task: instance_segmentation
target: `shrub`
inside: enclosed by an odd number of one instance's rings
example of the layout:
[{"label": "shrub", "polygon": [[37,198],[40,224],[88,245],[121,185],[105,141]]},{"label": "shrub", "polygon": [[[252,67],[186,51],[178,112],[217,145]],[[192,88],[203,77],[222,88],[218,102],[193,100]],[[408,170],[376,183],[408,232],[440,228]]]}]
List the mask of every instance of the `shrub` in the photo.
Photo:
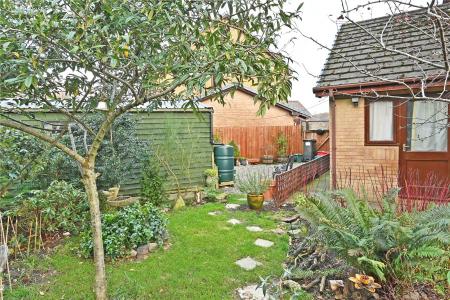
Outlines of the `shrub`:
[{"label": "shrub", "polygon": [[240,151],[239,147],[234,140],[232,140],[227,144],[233,147],[234,151],[234,158],[236,159],[240,157]]},{"label": "shrub", "polygon": [[79,232],[82,225],[86,223],[89,209],[86,194],[82,191],[63,181],[53,181],[47,190],[34,190],[29,193],[21,194],[15,197],[16,203],[16,211],[11,211],[8,213],[21,217],[22,221],[28,220],[33,222],[37,216],[41,216],[42,221],[41,225],[43,233],[53,233],[67,231],[75,234]]},{"label": "shrub", "polygon": [[144,200],[149,202],[157,206],[160,206],[168,202],[168,199],[166,194],[164,184],[166,179],[161,175],[161,171],[158,164],[154,162],[153,158],[151,156],[144,165],[141,182],[141,195]]},{"label": "shrub", "polygon": [[[105,255],[113,259],[123,257],[129,254],[130,250],[147,243],[153,241],[161,244],[167,236],[167,218],[150,202],[143,204],[136,203],[116,211],[109,213],[102,214],[102,226]],[[85,257],[91,257],[93,254],[93,246],[91,230],[89,229],[83,232],[80,247],[81,254]]]},{"label": "shrub", "polygon": [[[137,166],[141,166],[147,154],[143,149],[149,149],[148,144],[144,141],[138,139],[136,132],[136,121],[129,115],[126,114],[116,119],[101,146],[96,161],[96,171],[101,174],[97,179],[97,184],[100,189],[105,189],[122,184],[129,177],[130,171]],[[56,149],[52,149],[48,163],[44,169],[39,174],[34,181],[34,185],[41,189],[46,188],[50,182],[56,179],[67,181],[77,187],[82,187],[81,179],[78,166],[76,162],[60,151]],[[88,145],[92,143],[92,137],[78,127],[72,127],[72,132],[77,150],[80,155],[85,155],[86,144]],[[84,118],[84,122],[95,131],[97,131],[104,117],[102,114],[90,114]],[[72,147],[70,140],[67,133],[62,140],[66,145]]]},{"label": "shrub", "polygon": [[397,213],[396,201],[398,189],[391,190],[383,199],[383,204],[380,210],[370,206],[368,199],[362,199],[357,197],[354,191],[348,189],[332,193],[319,193],[312,196],[299,195],[296,200],[300,214],[314,226],[326,247],[335,252],[348,263],[368,274],[375,276],[382,281],[389,280],[401,283],[409,283],[428,282],[442,291],[445,285],[446,277],[450,267],[446,263],[450,258],[449,250],[450,240],[450,206],[433,207],[423,212]]},{"label": "shrub", "polygon": [[288,143],[287,136],[281,133],[278,137],[276,142],[277,144],[277,154],[279,157],[283,157],[287,155]]},{"label": "shrub", "polygon": [[254,195],[260,195],[266,192],[271,183],[271,179],[267,176],[263,174],[256,172],[252,172],[239,176],[236,180],[237,187],[242,193]]}]

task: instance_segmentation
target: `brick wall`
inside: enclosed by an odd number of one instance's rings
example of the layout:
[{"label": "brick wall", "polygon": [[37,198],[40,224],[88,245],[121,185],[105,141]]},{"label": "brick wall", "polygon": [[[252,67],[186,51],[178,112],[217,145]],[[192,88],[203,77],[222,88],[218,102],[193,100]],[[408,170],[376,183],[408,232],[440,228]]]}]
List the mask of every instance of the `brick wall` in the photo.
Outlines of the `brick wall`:
[{"label": "brick wall", "polygon": [[335,130],[336,136],[336,153],[331,153],[336,156],[336,165],[337,185],[343,187],[351,186],[358,190],[363,185],[367,191],[384,191],[387,187],[387,183],[392,186],[396,184],[398,171],[399,157],[399,150],[398,146],[364,146],[364,99],[360,99],[358,107],[356,107],[352,104],[351,99],[336,99],[336,126]]},{"label": "brick wall", "polygon": [[247,127],[270,126],[290,126],[294,125],[294,117],[286,110],[276,107],[270,108],[263,117],[257,115],[259,104],[254,102],[254,98],[246,93],[239,90],[235,92],[233,98],[230,93],[225,96],[225,105],[209,99],[202,102],[204,104],[214,108],[214,116],[213,125],[215,128],[224,127]]}]

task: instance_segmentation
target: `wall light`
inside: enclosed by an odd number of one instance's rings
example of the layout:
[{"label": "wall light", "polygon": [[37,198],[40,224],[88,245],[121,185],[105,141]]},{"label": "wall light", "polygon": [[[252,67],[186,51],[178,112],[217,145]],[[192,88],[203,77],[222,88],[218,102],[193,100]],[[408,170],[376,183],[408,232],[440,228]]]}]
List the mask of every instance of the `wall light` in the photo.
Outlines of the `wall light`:
[{"label": "wall light", "polygon": [[351,99],[354,106],[355,107],[357,107],[359,103],[359,97],[352,97],[352,99]]}]

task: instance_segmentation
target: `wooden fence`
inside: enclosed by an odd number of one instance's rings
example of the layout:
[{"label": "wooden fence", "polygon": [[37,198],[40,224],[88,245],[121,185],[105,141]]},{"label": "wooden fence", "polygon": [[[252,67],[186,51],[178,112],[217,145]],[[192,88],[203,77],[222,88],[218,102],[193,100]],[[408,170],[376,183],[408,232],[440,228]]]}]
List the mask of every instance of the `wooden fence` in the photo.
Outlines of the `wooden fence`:
[{"label": "wooden fence", "polygon": [[330,155],[326,154],[290,170],[281,174],[275,176],[275,190],[273,196],[274,203],[278,206],[282,205],[287,200],[295,193],[301,191],[305,186],[316,178],[329,171],[330,165]]},{"label": "wooden fence", "polygon": [[221,143],[228,143],[233,139],[239,147],[242,157],[245,157],[251,161],[259,161],[264,154],[277,156],[277,146],[276,142],[279,135],[283,134],[287,137],[288,143],[288,154],[303,153],[303,142],[301,126],[265,126],[261,127],[220,127],[214,128],[214,135],[220,138]]}]

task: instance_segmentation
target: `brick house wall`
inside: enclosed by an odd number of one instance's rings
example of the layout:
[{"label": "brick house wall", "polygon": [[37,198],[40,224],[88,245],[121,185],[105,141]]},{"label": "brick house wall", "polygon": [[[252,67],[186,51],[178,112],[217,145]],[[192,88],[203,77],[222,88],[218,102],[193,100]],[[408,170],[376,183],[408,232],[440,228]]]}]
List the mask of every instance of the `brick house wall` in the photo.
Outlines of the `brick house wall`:
[{"label": "brick house wall", "polygon": [[[365,132],[364,107],[365,103],[364,99],[360,99],[359,105],[355,107],[352,103],[350,99],[335,99],[335,128],[331,128],[334,121],[330,120],[331,131],[335,130],[336,144],[336,151],[330,154],[336,158],[336,178],[338,187],[352,187],[359,190],[363,185],[367,191],[373,191],[380,192],[386,190],[386,182],[391,186],[395,186],[397,182],[399,166],[399,146],[365,146]],[[332,140],[333,136],[331,133],[330,137]]]},{"label": "brick house wall", "polygon": [[214,109],[214,115],[213,124],[215,128],[224,127],[249,127],[272,126],[291,126],[295,125],[294,120],[295,118],[290,112],[278,107],[272,107],[266,112],[264,116],[257,116],[259,104],[254,102],[253,96],[239,90],[237,90],[232,97],[229,92],[225,97],[225,105],[210,99],[202,101],[203,104]]}]

